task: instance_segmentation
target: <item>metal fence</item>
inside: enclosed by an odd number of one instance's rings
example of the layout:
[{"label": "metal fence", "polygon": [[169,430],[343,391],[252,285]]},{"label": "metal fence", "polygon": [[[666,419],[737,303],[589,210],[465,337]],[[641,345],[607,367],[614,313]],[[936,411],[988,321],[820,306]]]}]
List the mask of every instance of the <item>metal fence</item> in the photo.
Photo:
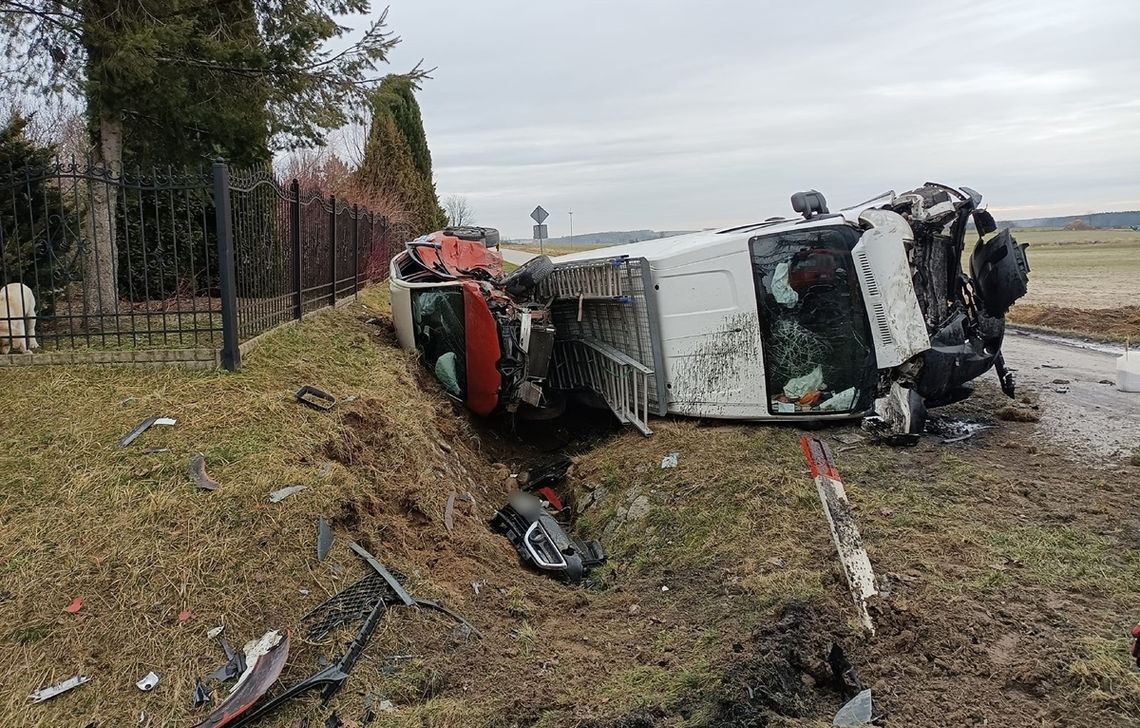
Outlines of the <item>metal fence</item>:
[{"label": "metal fence", "polygon": [[[118,174],[94,165],[53,163],[0,169],[0,277],[7,286],[0,301],[0,350],[6,363],[26,363],[25,352],[72,353],[64,361],[84,361],[83,353],[128,352],[103,361],[164,361],[212,358],[230,370],[240,367],[241,343],[280,324],[354,295],[366,281],[385,277],[392,248],[404,234],[381,215],[276,177],[268,170],[231,170],[221,161],[209,169]],[[35,299],[34,308],[24,309],[27,293]],[[138,357],[140,351],[160,356]]]}]

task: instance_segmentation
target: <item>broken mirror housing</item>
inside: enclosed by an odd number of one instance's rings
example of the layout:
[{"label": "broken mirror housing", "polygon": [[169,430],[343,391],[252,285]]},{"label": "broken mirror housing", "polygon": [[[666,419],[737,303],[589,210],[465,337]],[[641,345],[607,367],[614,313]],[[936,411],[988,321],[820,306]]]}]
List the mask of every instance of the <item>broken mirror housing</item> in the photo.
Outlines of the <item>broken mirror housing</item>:
[{"label": "broken mirror housing", "polygon": [[562,527],[545,509],[541,500],[534,495],[516,490],[511,493],[507,504],[498,510],[490,522],[492,529],[506,536],[519,554],[522,561],[529,566],[549,573],[571,584],[579,583],[589,568],[604,562],[605,556],[599,541],[585,542],[569,536]]},{"label": "broken mirror housing", "polygon": [[[501,255],[478,241],[460,239],[441,231],[410,242],[392,261],[390,283],[394,323],[401,346],[416,350],[447,392],[477,414],[516,413],[521,417],[550,410],[569,396],[608,407],[618,420],[650,435],[651,418],[668,414],[719,419],[801,422],[877,417],[876,426],[909,437],[922,432],[926,411],[970,396],[972,381],[994,367],[1004,392],[1012,397],[1014,383],[1001,355],[1006,311],[1027,291],[1029,267],[1024,248],[1008,230],[998,232],[977,191],[929,182],[899,195],[892,191],[832,213],[818,190],[795,193],[791,205],[802,217],[766,219],[760,222],[532,260],[510,275],[503,274]],[[968,275],[961,270],[969,235],[976,235]]]}]

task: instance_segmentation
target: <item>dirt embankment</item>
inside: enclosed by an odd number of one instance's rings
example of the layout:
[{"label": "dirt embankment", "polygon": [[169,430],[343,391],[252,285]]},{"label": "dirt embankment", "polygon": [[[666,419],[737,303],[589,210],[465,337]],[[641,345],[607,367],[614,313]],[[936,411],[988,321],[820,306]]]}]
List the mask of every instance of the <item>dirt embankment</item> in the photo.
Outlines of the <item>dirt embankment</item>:
[{"label": "dirt embankment", "polygon": [[1010,311],[1008,318],[1012,323],[1040,327],[1057,331],[1088,335],[1116,340],[1140,340],[1140,306],[1125,306],[1114,308],[1089,309],[1019,303]]}]

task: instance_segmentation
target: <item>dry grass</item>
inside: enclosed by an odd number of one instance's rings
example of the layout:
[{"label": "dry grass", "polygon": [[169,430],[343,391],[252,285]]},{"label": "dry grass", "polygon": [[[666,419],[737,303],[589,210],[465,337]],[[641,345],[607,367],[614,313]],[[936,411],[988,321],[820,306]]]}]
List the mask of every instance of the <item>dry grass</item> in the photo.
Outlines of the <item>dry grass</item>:
[{"label": "dry grass", "polygon": [[555,245],[545,245],[541,246],[535,245],[516,245],[512,244],[507,247],[513,250],[519,250],[537,254],[541,253],[552,257],[561,255],[598,249],[606,246],[586,245],[576,245],[572,246],[566,245],[561,246]]},{"label": "dry grass", "polygon": [[[370,691],[397,703],[398,713],[382,715],[374,726],[613,726],[622,718],[669,726],[724,725],[744,714],[763,724],[744,688],[766,689],[768,651],[745,660],[779,608],[792,600],[809,606],[843,643],[879,702],[904,725],[963,725],[976,710],[994,724],[1023,725],[1041,710],[1061,725],[1126,725],[1139,704],[1140,678],[1125,669],[1120,624],[1140,598],[1140,558],[1125,544],[1139,526],[1130,511],[1140,474],[1094,476],[1022,445],[1026,430],[990,446],[924,444],[910,451],[863,445],[836,451],[872,560],[893,589],[875,641],[855,639],[854,614],[793,428],[656,419],[652,439],[626,430],[580,456],[571,479],[578,497],[592,489],[598,502],[583,512],[577,530],[601,538],[611,558],[590,588],[568,588],[520,569],[512,548],[484,525],[509,488],[489,467],[494,436],[473,429],[381,327],[363,321],[386,310],[385,290],[372,289],[360,305],[325,312],[271,333],[238,373],[80,368],[0,371],[11,398],[5,420],[15,432],[0,444],[0,513],[6,534],[0,554],[0,657],[11,667],[0,681],[0,709],[10,726],[134,725],[143,710],[160,726],[185,726],[201,715],[188,707],[193,681],[221,664],[221,656],[204,632],[224,622],[235,644],[273,628],[294,628],[287,684],[307,674],[337,646],[307,644],[296,630],[298,616],[365,573],[343,544],[356,538],[404,576],[411,592],[452,605],[485,633],[482,642],[455,642],[446,619],[392,609],[333,709],[355,721]],[[307,382],[362,399],[325,414],[301,408],[291,400],[296,385]],[[810,725],[839,708],[840,698],[797,674],[795,682],[816,697],[787,725]],[[79,671],[94,681],[46,704],[27,706],[28,692]],[[442,528],[443,503],[451,489],[473,490],[479,503],[475,513],[457,512],[453,534]],[[203,450],[220,490],[195,493],[184,472],[190,455]],[[125,451],[113,443],[146,415],[178,417],[175,428],[155,428]],[[331,519],[338,541],[330,561],[319,565],[313,555],[318,515]],[[1013,664],[989,660],[986,650],[1009,631],[1028,641]],[[267,492],[296,482],[309,488],[278,505],[266,503]],[[164,679],[155,693],[142,694],[132,684],[152,668]],[[323,717],[312,698],[278,714],[276,726],[307,710]],[[650,503],[644,518],[618,517],[640,496]],[[662,471],[659,460],[670,451],[680,451],[679,467]],[[77,616],[61,611],[77,595],[86,602]],[[337,463],[327,480],[318,475],[329,459]]]},{"label": "dry grass", "polygon": [[1008,318],[1013,323],[1065,333],[1094,336],[1100,338],[1119,341],[1140,339],[1140,306],[1133,305],[1107,309],[1074,308],[1061,306],[1045,306],[1019,302],[1011,309]]}]

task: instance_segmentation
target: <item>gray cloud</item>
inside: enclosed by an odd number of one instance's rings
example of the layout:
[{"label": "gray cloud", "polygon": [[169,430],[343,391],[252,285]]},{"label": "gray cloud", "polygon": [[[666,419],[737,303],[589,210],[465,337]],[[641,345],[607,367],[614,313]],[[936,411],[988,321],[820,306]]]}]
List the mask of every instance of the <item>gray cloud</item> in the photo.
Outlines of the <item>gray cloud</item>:
[{"label": "gray cloud", "polygon": [[958,2],[924,7],[912,2],[853,3],[831,0],[806,3],[646,0],[555,2],[428,0],[393,0],[389,21],[404,40],[391,60],[395,70],[411,67],[420,58],[439,69],[423,87],[421,101],[440,192],[468,195],[481,223],[500,227],[509,237],[529,235],[529,211],[539,202],[551,212],[551,235],[565,234],[567,210],[574,208],[576,231],[639,228],[673,229],[731,224],[789,212],[788,194],[816,186],[837,206],[932,179],[977,187],[998,215],[1060,214],[1110,208],[1140,208],[1140,100],[1135,95],[1140,59],[1134,36],[1140,20],[1140,3],[1124,0],[1080,4],[1053,0]]}]

